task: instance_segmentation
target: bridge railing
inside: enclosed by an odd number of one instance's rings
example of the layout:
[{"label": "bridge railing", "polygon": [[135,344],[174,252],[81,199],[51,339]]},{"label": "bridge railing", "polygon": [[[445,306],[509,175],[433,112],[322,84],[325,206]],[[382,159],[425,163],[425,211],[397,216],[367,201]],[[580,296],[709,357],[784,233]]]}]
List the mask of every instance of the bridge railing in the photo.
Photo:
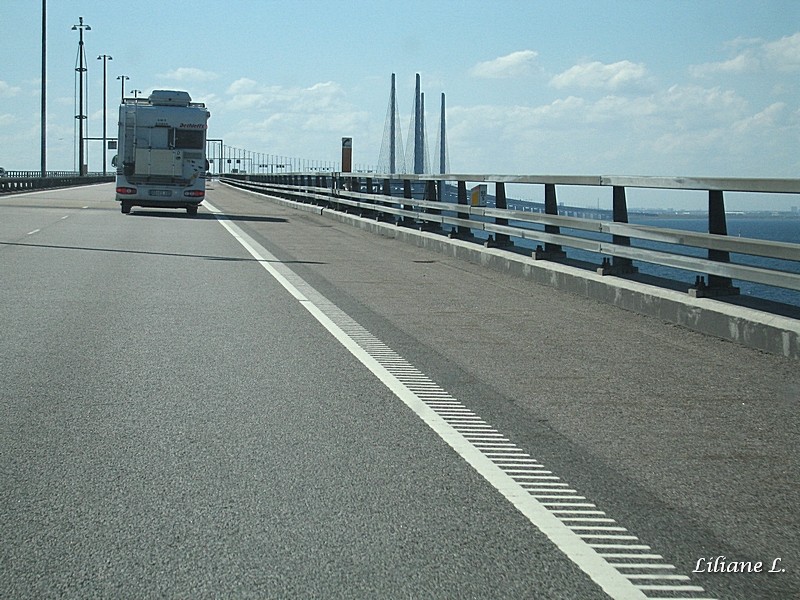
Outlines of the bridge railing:
[{"label": "bridge railing", "polygon": [[[331,209],[353,212],[369,217],[427,230],[516,252],[529,252],[536,259],[567,260],[566,247],[602,256],[595,270],[601,275],[629,275],[639,271],[634,261],[659,265],[696,274],[694,285],[689,285],[686,292],[695,297],[736,295],[740,290],[732,284],[736,280],[800,291],[800,244],[728,236],[724,198],[725,192],[800,194],[800,179],[681,178],[601,176],[519,176],[460,174],[426,175],[336,174],[302,173],[273,175],[227,175],[222,180],[233,185],[300,202],[317,204]],[[707,193],[708,233],[695,232],[628,223],[626,191],[629,187],[665,190],[700,190]],[[608,219],[593,219],[559,215],[556,186],[587,186],[613,188],[613,206]],[[543,211],[537,212],[509,208],[505,190],[507,183],[544,186]],[[475,206],[467,196],[467,183],[494,184],[495,206]],[[747,255],[780,261],[780,267],[760,266],[732,261],[731,256]]]},{"label": "bridge railing", "polygon": [[101,173],[92,173],[82,176],[75,172],[63,171],[48,171],[45,177],[41,177],[41,171],[7,171],[0,178],[0,194],[54,188],[93,184],[114,181],[115,175],[105,175]]}]

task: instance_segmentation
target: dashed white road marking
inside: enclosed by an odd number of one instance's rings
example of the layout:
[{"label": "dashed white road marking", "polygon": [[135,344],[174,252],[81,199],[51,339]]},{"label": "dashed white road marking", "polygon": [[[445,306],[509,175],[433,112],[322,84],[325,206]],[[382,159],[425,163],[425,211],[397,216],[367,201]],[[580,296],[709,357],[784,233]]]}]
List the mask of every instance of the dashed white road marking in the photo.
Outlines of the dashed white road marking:
[{"label": "dashed white road marking", "polygon": [[32,235],[37,233],[41,231],[42,230],[38,228],[34,230],[27,233],[26,235]]},{"label": "dashed white road marking", "polygon": [[705,591],[701,586],[677,583],[691,578],[679,574],[666,576],[653,571],[676,569],[658,554],[588,500],[486,422],[329,301],[240,228],[223,217],[221,211],[206,201],[204,205],[240,244],[350,352],[542,532],[613,599],[656,599],[650,593],[664,592],[679,593],[687,600],[714,600],[696,595]]}]

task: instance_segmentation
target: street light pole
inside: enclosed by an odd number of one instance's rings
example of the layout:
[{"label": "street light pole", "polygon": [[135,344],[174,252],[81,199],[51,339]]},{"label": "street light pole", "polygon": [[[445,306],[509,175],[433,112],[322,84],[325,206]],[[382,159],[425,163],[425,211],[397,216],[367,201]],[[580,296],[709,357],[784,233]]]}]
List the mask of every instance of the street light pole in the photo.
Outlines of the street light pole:
[{"label": "street light pole", "polygon": [[46,0],[42,0],[42,44],[41,67],[41,177],[46,177],[46,21]]},{"label": "street light pole", "polygon": [[129,77],[125,75],[121,75],[116,78],[117,80],[121,80],[121,97],[120,104],[122,104],[124,100],[124,93],[125,81],[130,79],[129,78]]},{"label": "street light pole", "polygon": [[84,114],[84,74],[87,70],[85,63],[85,59],[83,35],[84,30],[91,30],[91,26],[83,24],[83,17],[79,17],[79,24],[72,27],[72,30],[79,30],[79,66],[75,69],[79,74],[79,115],[75,117],[79,120],[79,173],[81,176],[86,174],[86,170],[84,162],[84,134],[85,128],[84,124],[86,117]]},{"label": "street light pole", "polygon": [[107,166],[107,141],[106,143],[107,135],[107,60],[114,60],[110,55],[103,54],[97,57],[98,60],[103,59],[103,175],[106,176]]}]

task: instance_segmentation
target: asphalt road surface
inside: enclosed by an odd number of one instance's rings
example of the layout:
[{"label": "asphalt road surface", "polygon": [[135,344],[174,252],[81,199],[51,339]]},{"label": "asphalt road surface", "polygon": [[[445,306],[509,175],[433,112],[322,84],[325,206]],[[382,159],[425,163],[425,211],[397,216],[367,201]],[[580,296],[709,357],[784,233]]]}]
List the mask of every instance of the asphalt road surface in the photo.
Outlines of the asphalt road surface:
[{"label": "asphalt road surface", "polygon": [[[254,195],[213,183],[199,216],[142,208],[123,216],[108,185],[0,197],[0,598],[742,598],[792,598],[800,591],[800,493],[797,449],[800,372],[797,362],[755,351],[356,230],[318,215],[286,208]],[[762,573],[720,573],[730,566],[757,569]]]}]

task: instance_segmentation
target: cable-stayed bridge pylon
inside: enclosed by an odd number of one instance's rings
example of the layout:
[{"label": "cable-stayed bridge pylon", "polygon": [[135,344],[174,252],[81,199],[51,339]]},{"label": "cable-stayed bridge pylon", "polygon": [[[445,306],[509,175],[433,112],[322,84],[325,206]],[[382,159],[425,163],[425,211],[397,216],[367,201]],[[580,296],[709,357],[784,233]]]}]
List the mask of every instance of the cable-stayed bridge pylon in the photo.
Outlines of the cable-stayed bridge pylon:
[{"label": "cable-stayed bridge pylon", "polygon": [[396,97],[396,76],[392,73],[391,82],[391,89],[378,164],[378,169],[386,173],[413,173],[417,174],[444,173],[449,170],[449,162],[445,123],[445,97],[442,93],[440,125],[437,134],[436,152],[432,171],[428,153],[427,136],[425,121],[425,105],[424,94],[421,90],[420,75],[416,74],[414,106],[408,129],[407,144],[404,151],[401,129],[399,126],[400,120]]}]

